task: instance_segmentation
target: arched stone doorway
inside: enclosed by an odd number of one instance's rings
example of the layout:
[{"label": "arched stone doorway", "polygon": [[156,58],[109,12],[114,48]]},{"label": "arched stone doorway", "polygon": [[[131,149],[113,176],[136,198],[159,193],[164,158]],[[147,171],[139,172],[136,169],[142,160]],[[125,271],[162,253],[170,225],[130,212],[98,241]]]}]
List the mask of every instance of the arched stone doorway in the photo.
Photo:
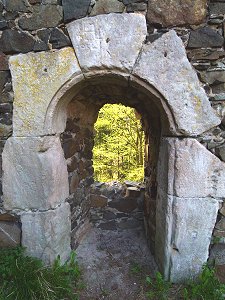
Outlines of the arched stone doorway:
[{"label": "arched stone doorway", "polygon": [[[224,164],[201,145],[195,137],[219,124],[220,120],[214,115],[204,91],[201,87],[197,77],[188,61],[181,41],[174,31],[170,31],[154,42],[145,44],[147,30],[144,16],[137,14],[108,14],[74,21],[67,26],[74,48],[65,48],[59,51],[34,53],[14,56],[10,58],[10,68],[12,73],[15,96],[14,107],[13,136],[7,140],[3,155],[3,177],[4,209],[21,215],[22,227],[22,241],[29,253],[50,262],[59,254],[65,261],[70,251],[70,207],[65,201],[69,194],[68,175],[59,136],[65,129],[68,105],[72,100],[81,98],[104,99],[110,96],[118,101],[126,101],[131,106],[138,108],[149,123],[149,140],[153,145],[149,147],[154,150],[159,156],[157,167],[156,160],[151,161],[151,152],[149,162],[149,190],[145,200],[146,232],[154,242],[155,257],[160,269],[168,280],[180,281],[197,274],[208,257],[208,249],[219,206],[219,201],[225,196],[225,186],[224,182],[225,172]],[[151,215],[156,215],[153,224]],[[158,143],[161,149],[157,153]]]}]

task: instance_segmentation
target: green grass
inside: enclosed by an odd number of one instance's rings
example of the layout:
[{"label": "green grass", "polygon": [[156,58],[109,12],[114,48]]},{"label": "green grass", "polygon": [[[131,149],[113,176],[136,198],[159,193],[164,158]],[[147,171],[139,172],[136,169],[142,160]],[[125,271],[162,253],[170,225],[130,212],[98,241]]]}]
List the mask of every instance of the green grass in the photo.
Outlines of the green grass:
[{"label": "green grass", "polygon": [[220,282],[215,273],[215,269],[207,265],[203,267],[202,271],[198,278],[183,284],[173,284],[165,280],[160,272],[156,272],[154,278],[147,276],[145,272],[141,266],[133,262],[130,269],[130,274],[135,277],[135,280],[139,278],[140,286],[140,290],[144,291],[144,296],[139,299],[160,300],[221,300],[225,300],[225,285]]},{"label": "green grass", "polygon": [[197,281],[193,281],[188,284],[186,288],[184,288],[183,293],[184,300],[224,300],[225,298],[225,285],[220,283],[218,279],[215,275],[215,270],[212,268],[207,267],[209,266],[205,266],[202,272]]},{"label": "green grass", "polygon": [[0,300],[53,300],[78,300],[78,290],[80,275],[80,270],[78,266],[74,252],[71,253],[70,259],[66,264],[62,265],[59,257],[57,258],[52,266],[44,266],[41,260],[31,257],[25,255],[25,250],[20,247],[12,249],[0,249]]}]

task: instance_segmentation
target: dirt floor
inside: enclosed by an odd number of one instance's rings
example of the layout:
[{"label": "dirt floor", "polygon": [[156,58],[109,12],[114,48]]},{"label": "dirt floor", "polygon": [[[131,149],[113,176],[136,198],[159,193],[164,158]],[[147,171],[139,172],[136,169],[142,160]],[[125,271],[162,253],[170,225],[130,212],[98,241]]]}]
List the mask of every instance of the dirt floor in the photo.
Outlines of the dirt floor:
[{"label": "dirt floor", "polygon": [[131,300],[146,299],[143,287],[146,274],[153,275],[157,269],[153,258],[147,245],[143,228],[118,230],[103,230],[99,228],[93,227],[80,244],[76,251],[79,264],[82,270],[83,281],[85,286],[81,292],[80,296],[80,300],[98,300],[102,299],[115,300]]}]

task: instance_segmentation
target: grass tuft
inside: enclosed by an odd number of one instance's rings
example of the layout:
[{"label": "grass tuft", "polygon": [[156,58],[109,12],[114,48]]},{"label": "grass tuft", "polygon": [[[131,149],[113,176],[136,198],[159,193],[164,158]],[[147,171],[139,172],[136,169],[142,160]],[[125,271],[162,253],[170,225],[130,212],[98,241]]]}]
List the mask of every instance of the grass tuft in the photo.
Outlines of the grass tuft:
[{"label": "grass tuft", "polygon": [[71,253],[70,259],[66,264],[62,265],[59,257],[57,258],[52,266],[45,266],[41,260],[31,257],[25,255],[25,249],[20,247],[12,249],[0,249],[0,300],[23,300],[27,299],[32,300],[78,300],[78,293],[77,289],[79,282],[80,274],[80,270],[76,260],[75,252]]}]

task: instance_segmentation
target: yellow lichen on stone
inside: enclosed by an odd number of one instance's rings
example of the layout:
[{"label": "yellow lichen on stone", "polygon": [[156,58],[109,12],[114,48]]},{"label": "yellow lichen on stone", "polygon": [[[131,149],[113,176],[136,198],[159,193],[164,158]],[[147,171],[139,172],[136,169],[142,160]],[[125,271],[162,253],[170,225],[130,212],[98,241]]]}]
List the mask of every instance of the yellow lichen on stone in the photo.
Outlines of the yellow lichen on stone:
[{"label": "yellow lichen on stone", "polygon": [[35,53],[29,53],[10,57],[10,67],[13,81],[14,97],[14,118],[13,122],[14,128],[14,135],[28,135],[45,134],[43,131],[43,127],[45,115],[50,102],[59,89],[75,74],[81,73],[73,48],[65,48],[60,50]]}]

